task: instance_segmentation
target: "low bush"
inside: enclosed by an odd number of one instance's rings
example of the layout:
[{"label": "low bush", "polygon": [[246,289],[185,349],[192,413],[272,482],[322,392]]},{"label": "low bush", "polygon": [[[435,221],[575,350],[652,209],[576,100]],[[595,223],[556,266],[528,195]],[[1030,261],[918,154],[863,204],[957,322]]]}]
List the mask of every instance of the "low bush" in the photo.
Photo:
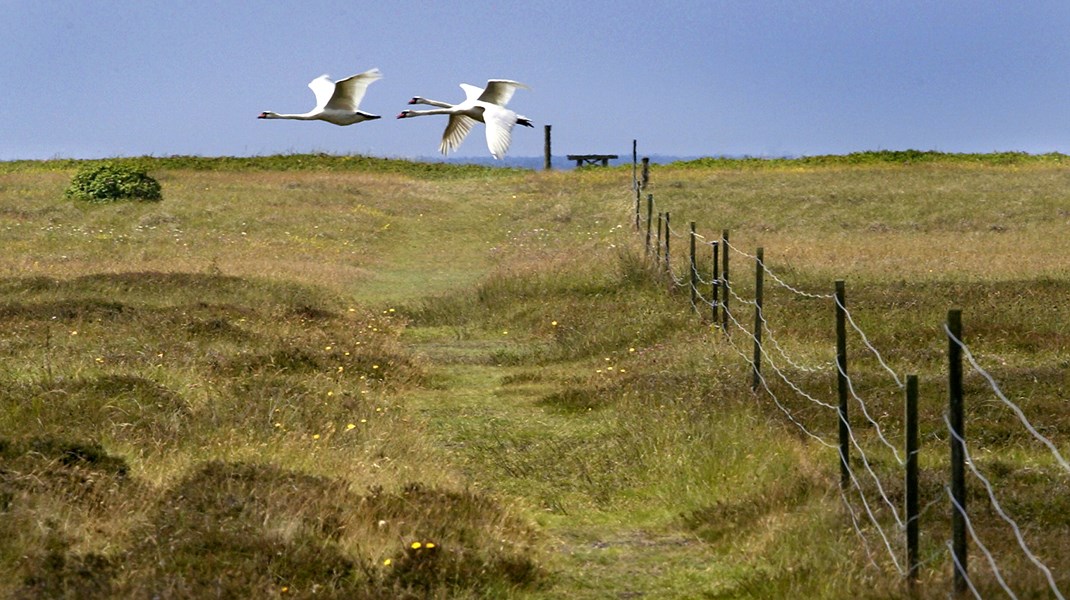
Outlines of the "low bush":
[{"label": "low bush", "polygon": [[160,184],[143,170],[133,166],[110,162],[105,162],[81,168],[74,176],[64,195],[68,197],[94,203],[106,203],[126,200],[149,201],[161,201],[162,197]]}]

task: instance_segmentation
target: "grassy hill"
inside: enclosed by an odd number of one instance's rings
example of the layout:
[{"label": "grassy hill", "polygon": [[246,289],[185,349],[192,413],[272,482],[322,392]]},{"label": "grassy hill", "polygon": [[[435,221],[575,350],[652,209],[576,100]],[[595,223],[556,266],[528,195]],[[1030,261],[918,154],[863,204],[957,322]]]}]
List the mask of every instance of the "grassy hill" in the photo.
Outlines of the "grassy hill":
[{"label": "grassy hill", "polygon": [[[766,265],[787,287],[768,280],[764,309],[783,377],[767,372],[767,387],[751,391],[750,341],[742,330],[723,336],[651,262],[635,224],[631,167],[545,172],[319,155],[236,158],[136,158],[163,186],[163,202],[85,205],[62,198],[79,161],[0,162],[0,327],[0,590],[7,597],[729,598],[902,596],[901,467],[881,436],[902,448],[902,392],[888,373],[920,375],[922,405],[922,597],[946,597],[950,585],[944,317],[952,306],[964,310],[967,343],[1006,393],[1059,448],[1067,449],[1070,317],[1070,171],[1063,156],[970,155],[906,152],[784,160],[704,160],[654,167],[648,192],[672,216],[674,273],[686,273],[688,222],[707,243],[731,232],[735,316],[753,324],[754,252],[762,246]],[[1070,474],[1023,428],[977,373],[969,374],[967,430],[976,456],[1033,549],[1067,590]],[[846,280],[852,320],[866,338],[852,338],[851,378],[872,422],[856,411],[861,495],[841,495],[835,440],[837,422],[819,402],[835,402],[833,312],[827,298],[835,280]],[[973,523],[1010,586],[1024,597],[1048,594],[1048,585],[974,481],[970,488]],[[1000,583],[974,545],[970,572],[983,595],[999,593]],[[703,277],[709,279],[709,245],[701,243]]]}]

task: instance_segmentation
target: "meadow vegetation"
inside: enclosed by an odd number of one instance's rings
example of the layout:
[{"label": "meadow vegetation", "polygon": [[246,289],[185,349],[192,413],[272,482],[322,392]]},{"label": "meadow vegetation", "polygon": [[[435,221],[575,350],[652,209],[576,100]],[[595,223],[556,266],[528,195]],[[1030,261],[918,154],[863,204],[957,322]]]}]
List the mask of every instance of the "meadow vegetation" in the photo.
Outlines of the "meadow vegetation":
[{"label": "meadow vegetation", "polygon": [[[866,546],[852,525],[838,490],[837,454],[801,432],[763,392],[751,392],[750,365],[733,349],[746,342],[720,333],[652,268],[635,227],[630,167],[544,172],[414,163],[354,156],[297,155],[248,158],[146,157],[128,160],[161,182],[162,202],[87,204],[65,199],[63,191],[86,160],[0,163],[0,455],[0,596],[19,598],[363,597],[368,598],[879,598],[903,596],[905,585],[881,548]],[[738,249],[764,248],[767,267],[799,289],[829,294],[835,279],[846,279],[851,314],[893,371],[920,374],[922,395],[923,568],[916,594],[943,598],[949,589],[947,477],[943,321],[950,307],[963,309],[967,343],[1012,398],[1066,454],[1070,427],[1064,404],[1070,381],[1070,165],[1062,155],[945,155],[912,151],[774,161],[710,159],[655,167],[649,192],[681,233],[691,220],[709,241],[728,228]],[[975,374],[967,378],[969,438],[1033,547],[1069,589],[1070,477],[1033,441]],[[807,364],[827,364],[834,352],[833,311],[772,285],[764,304],[781,346]],[[1044,596],[1047,585],[973,486],[976,522],[1012,585],[1023,597]],[[871,355],[852,349],[852,375],[887,437],[902,440],[902,394]],[[836,423],[776,380],[770,390],[816,434],[835,438]],[[835,399],[835,377],[798,368],[789,375],[828,402]],[[903,489],[894,459],[877,448],[873,455],[890,497],[901,505]],[[738,294],[750,294],[753,265],[733,254]],[[977,586],[986,597],[1000,587],[975,553]],[[673,264],[684,270],[683,242]]]}]

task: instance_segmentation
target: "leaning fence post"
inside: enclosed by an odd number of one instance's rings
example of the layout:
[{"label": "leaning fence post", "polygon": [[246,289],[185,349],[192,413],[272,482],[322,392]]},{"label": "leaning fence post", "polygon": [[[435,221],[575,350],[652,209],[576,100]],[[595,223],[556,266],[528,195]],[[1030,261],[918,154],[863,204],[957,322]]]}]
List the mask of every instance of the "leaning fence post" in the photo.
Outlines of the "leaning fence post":
[{"label": "leaning fence post", "polygon": [[718,319],[719,291],[719,243],[716,241],[711,242],[712,254],[712,277],[711,290],[712,322],[715,327],[719,326]]},{"label": "leaning fence post", "polygon": [[647,217],[645,243],[645,256],[649,256],[651,245],[651,229],[653,222],[653,194],[647,194]]},{"label": "leaning fence post", "polygon": [[841,489],[847,490],[850,482],[849,453],[849,441],[850,435],[848,415],[847,355],[846,342],[846,323],[845,282],[837,279],[835,286],[837,353],[836,357],[837,367],[837,382],[839,406],[838,410],[839,424],[839,446],[841,474]]},{"label": "leaning fence post", "polygon": [[949,415],[951,455],[952,533],[952,540],[954,559],[954,590],[957,595],[967,591],[966,489],[965,484],[965,443],[963,397],[963,383],[961,311],[956,309],[948,311],[947,324],[948,331],[949,389]]},{"label": "leaning fence post", "polygon": [[905,501],[907,559],[909,584],[916,584],[919,570],[919,521],[918,460],[919,435],[917,410],[918,382],[917,375],[907,375],[906,380],[906,400],[905,404],[906,414],[905,422],[906,452]]},{"label": "leaning fence post", "polygon": [[762,332],[764,319],[762,314],[763,300],[764,260],[764,248],[758,247],[756,254],[755,306],[755,318],[753,362],[753,373],[752,390],[757,390],[761,380]]},{"label": "leaning fence post", "polygon": [[729,287],[730,283],[729,276],[729,229],[722,230],[721,247],[722,245],[722,275],[721,279],[722,297],[721,307],[722,315],[722,330],[727,334],[729,331],[728,325],[729,319]]},{"label": "leaning fence post", "polygon": [[690,299],[692,310],[698,313],[698,302],[697,295],[698,275],[696,259],[696,222],[690,221],[690,257],[689,261],[690,265]]}]

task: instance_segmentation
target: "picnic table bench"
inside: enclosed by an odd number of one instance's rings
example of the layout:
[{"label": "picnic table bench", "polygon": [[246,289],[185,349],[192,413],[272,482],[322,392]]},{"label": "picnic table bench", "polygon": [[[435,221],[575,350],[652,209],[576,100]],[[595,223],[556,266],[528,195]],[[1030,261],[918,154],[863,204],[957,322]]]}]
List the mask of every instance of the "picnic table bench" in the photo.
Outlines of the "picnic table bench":
[{"label": "picnic table bench", "polygon": [[608,161],[611,159],[617,159],[619,155],[599,154],[595,154],[573,155],[571,154],[566,156],[568,160],[575,160],[578,168],[585,164],[594,165],[600,162],[602,166],[608,166]]}]

